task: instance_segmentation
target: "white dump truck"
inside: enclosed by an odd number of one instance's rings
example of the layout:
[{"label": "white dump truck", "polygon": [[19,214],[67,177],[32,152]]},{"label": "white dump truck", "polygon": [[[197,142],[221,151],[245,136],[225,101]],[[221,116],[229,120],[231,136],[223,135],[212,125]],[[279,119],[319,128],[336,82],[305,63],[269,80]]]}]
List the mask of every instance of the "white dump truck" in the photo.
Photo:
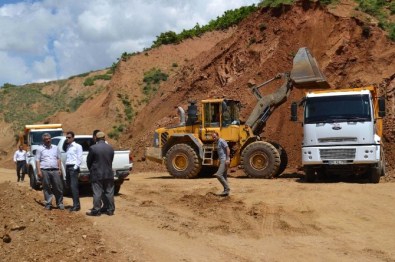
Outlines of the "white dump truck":
[{"label": "white dump truck", "polygon": [[[377,88],[373,86],[358,88],[338,89],[308,92],[302,102],[304,107],[303,122],[303,128],[304,134],[302,146],[302,162],[307,182],[313,182],[318,177],[323,177],[334,175],[356,175],[365,176],[373,183],[379,183],[381,176],[385,175],[385,166],[384,145],[382,140],[383,126],[383,118],[385,114],[385,102],[384,97],[379,97]],[[297,121],[297,103],[293,103],[291,108],[292,120]]]}]

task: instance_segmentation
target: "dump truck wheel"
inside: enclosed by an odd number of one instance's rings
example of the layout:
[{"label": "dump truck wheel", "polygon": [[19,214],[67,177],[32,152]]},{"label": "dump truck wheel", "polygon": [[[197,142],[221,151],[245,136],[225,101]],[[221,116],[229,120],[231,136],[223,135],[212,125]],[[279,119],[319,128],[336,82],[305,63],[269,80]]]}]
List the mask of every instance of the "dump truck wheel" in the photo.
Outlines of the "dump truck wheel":
[{"label": "dump truck wheel", "polygon": [[370,171],[369,178],[370,182],[373,183],[379,183],[381,174],[381,172],[380,168],[375,167],[371,167],[373,168],[370,168],[369,173]]},{"label": "dump truck wheel", "polygon": [[279,169],[280,165],[280,155],[277,149],[270,143],[261,141],[257,141],[250,144],[243,150],[241,158],[241,165],[245,172],[249,177],[260,178],[271,178],[276,175]]},{"label": "dump truck wheel", "polygon": [[280,164],[279,168],[277,172],[274,176],[274,177],[278,177],[279,176],[283,173],[287,166],[288,162],[288,158],[287,154],[285,150],[280,144],[276,142],[270,141],[269,143],[273,145],[277,150],[279,152],[280,158]]},{"label": "dump truck wheel", "polygon": [[196,177],[199,173],[201,169],[201,164],[198,156],[194,149],[190,146],[186,144],[176,144],[170,148],[166,155],[166,166],[168,171],[173,177],[178,178],[192,178]]},{"label": "dump truck wheel", "polygon": [[386,172],[386,164],[384,150],[382,146],[381,148],[381,152],[380,157],[381,155],[381,161],[379,163],[380,174],[381,176],[385,176]]},{"label": "dump truck wheel", "polygon": [[316,178],[315,170],[312,168],[306,167],[304,168],[305,178],[304,176],[305,182],[311,183],[315,182]]}]

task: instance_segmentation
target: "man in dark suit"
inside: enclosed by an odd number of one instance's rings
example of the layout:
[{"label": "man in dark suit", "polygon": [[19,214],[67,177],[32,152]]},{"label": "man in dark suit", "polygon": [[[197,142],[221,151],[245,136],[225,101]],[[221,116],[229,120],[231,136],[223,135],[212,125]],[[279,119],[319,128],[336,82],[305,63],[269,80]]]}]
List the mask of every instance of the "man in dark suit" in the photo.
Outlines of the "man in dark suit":
[{"label": "man in dark suit", "polygon": [[[108,215],[113,215],[115,210],[114,195],[114,177],[112,169],[112,164],[114,157],[114,151],[112,147],[105,142],[105,134],[99,131],[96,135],[97,143],[91,146],[87,158],[87,163],[90,173],[90,178],[93,194],[93,207],[90,212],[85,213],[90,216],[100,216],[103,210]],[[103,207],[101,206],[103,201]]]}]

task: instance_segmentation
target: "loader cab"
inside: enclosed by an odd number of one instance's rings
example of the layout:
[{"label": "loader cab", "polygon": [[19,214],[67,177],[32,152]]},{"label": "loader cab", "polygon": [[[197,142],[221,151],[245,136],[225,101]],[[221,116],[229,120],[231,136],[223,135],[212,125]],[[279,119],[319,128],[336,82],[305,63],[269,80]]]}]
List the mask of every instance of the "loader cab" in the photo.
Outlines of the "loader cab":
[{"label": "loader cab", "polygon": [[211,133],[215,131],[227,137],[233,136],[227,133],[232,133],[232,129],[238,130],[240,125],[239,114],[241,105],[239,101],[234,100],[222,99],[210,99],[202,101],[202,126],[201,133],[203,141],[208,141],[212,140]]}]

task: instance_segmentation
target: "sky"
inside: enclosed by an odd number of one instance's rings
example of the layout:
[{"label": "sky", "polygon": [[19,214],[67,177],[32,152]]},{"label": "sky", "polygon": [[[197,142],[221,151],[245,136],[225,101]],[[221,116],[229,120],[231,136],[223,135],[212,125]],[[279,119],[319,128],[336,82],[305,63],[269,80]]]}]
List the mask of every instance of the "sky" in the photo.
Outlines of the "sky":
[{"label": "sky", "polygon": [[109,67],[125,52],[129,53],[141,51],[145,48],[149,48],[160,33],[171,31],[179,33],[184,29],[191,29],[198,23],[203,26],[228,10],[259,3],[259,0],[24,0],[0,0],[0,87],[6,83],[17,85],[63,79],[86,72],[102,69]]}]

